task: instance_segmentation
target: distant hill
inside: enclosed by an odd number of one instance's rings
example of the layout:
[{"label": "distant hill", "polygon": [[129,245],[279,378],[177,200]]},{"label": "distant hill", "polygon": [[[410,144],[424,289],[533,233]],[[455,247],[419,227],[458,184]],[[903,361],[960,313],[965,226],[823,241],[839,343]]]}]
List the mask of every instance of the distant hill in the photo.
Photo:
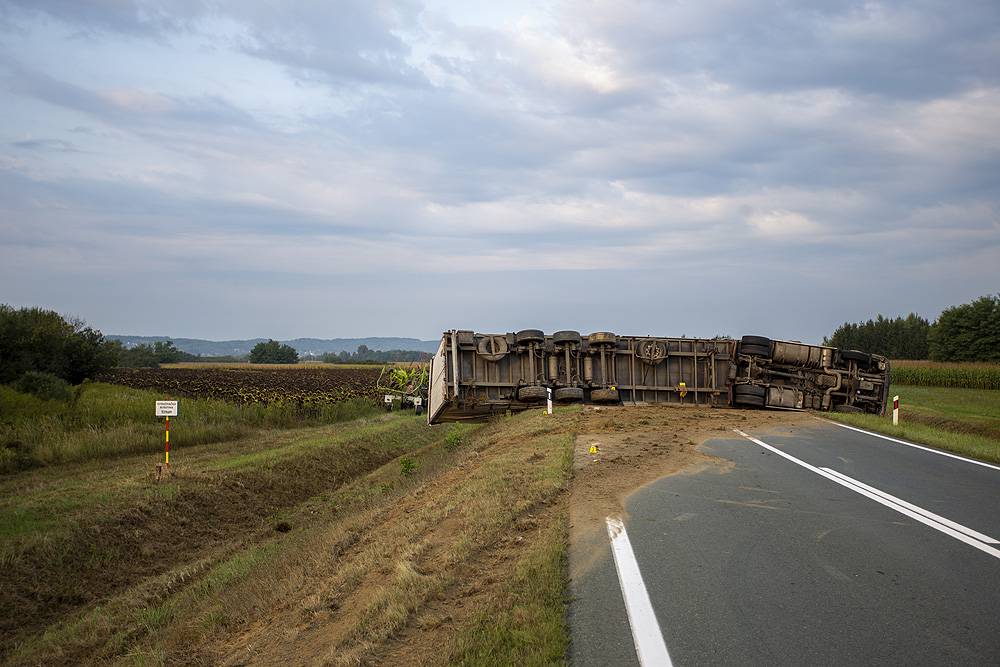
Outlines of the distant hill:
[{"label": "distant hill", "polygon": [[[369,349],[378,351],[397,350],[436,352],[440,341],[428,341],[410,338],[390,337],[371,337],[367,338],[323,339],[303,338],[281,341],[293,347],[301,355],[321,355],[326,353],[355,352],[360,345],[366,345]],[[238,356],[247,355],[256,344],[268,340],[263,338],[240,340],[216,341],[197,339],[154,336],[106,335],[107,339],[120,341],[125,347],[130,348],[137,345],[171,341],[178,350],[201,356]]]}]

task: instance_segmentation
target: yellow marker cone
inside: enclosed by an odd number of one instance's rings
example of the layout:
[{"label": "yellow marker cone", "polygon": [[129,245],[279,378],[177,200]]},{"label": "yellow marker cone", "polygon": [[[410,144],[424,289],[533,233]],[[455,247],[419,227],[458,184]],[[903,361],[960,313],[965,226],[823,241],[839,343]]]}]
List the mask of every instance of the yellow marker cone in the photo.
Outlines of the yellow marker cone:
[{"label": "yellow marker cone", "polygon": [[687,391],[686,383],[682,381],[682,382],[679,383],[679,394],[682,398],[686,396],[688,392]]},{"label": "yellow marker cone", "polygon": [[593,455],[598,453],[598,447],[596,444],[592,444],[589,450],[589,453]]}]

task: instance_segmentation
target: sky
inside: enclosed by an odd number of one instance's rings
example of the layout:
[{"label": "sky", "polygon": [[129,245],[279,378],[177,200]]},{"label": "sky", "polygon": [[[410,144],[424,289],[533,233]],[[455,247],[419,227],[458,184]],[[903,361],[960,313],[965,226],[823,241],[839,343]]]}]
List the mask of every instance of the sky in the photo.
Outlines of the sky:
[{"label": "sky", "polygon": [[1000,4],[994,0],[879,2],[591,1],[581,2],[146,0],[0,0],[0,303],[41,306],[82,318],[105,333],[207,338],[405,336],[433,339],[452,327],[494,331],[570,329],[667,336],[760,335],[817,342],[843,322],[916,312],[932,320],[948,306],[1000,291]]}]

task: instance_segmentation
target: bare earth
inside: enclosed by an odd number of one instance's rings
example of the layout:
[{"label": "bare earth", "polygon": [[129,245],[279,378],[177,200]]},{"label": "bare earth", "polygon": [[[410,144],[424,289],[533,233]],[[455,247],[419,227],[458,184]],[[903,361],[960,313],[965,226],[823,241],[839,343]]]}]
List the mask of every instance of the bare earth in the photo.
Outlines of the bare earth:
[{"label": "bare earth", "polygon": [[[695,447],[708,439],[734,437],[733,428],[744,430],[801,423],[810,419],[806,413],[685,407],[656,406],[652,407],[589,407],[580,417],[574,452],[574,470],[570,503],[571,578],[579,576],[598,559],[609,556],[605,523],[606,516],[623,516],[624,499],[635,490],[666,475],[696,471],[712,466],[722,474],[728,469],[721,460],[699,453]],[[593,446],[597,446],[597,453],[590,453]]]}]

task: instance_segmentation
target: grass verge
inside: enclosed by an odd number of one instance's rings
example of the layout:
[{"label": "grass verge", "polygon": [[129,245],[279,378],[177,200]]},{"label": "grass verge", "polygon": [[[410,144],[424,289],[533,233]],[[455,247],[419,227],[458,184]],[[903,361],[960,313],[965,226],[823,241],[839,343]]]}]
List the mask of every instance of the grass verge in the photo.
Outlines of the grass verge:
[{"label": "grass verge", "polygon": [[941,387],[894,385],[890,388],[890,396],[900,395],[900,425],[893,426],[890,412],[885,416],[831,413],[825,416],[840,422],[989,462],[1000,463],[1000,391]]}]

